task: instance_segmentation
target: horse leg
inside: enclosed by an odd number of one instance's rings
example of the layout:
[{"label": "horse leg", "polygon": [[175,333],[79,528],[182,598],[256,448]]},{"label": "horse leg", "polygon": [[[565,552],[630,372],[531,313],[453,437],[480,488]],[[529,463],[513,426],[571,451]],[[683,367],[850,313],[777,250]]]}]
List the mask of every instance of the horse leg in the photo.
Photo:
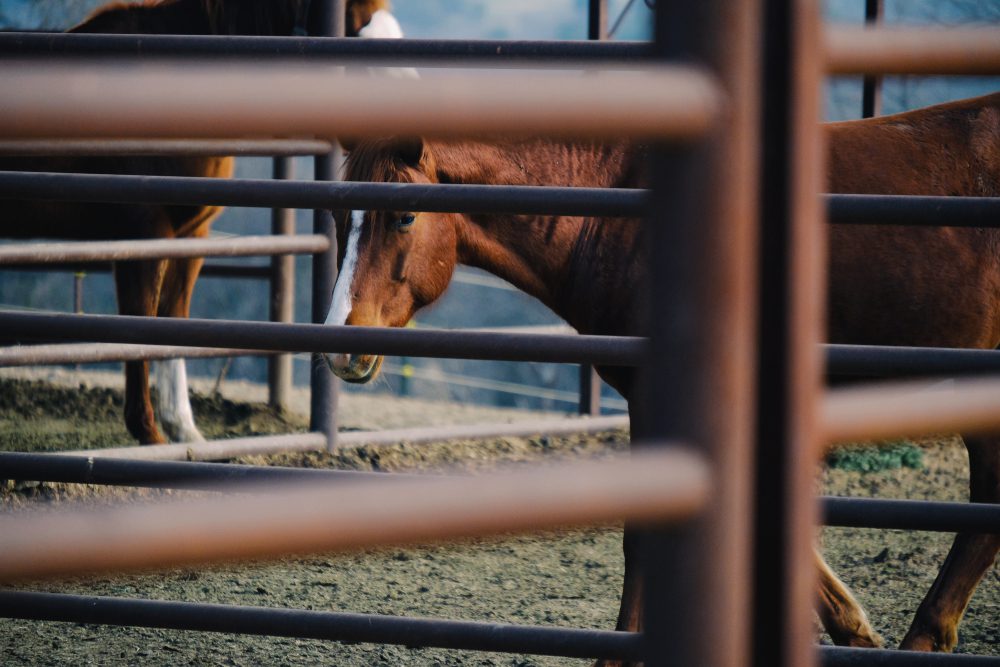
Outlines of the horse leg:
[{"label": "horse leg", "polygon": [[[950,551],[933,585],[919,606],[912,624],[901,645],[903,650],[940,651],[951,651],[957,643],[958,635],[957,628],[978,583],[993,564],[1000,549],[1000,534],[989,535],[961,533],[956,536]],[[1000,503],[1000,437],[965,439],[969,457],[970,479],[970,502],[989,503]]]},{"label": "horse leg", "polygon": [[881,637],[873,630],[864,610],[846,586],[832,570],[818,551],[814,551],[816,565],[819,575],[819,598],[817,611],[823,626],[835,644],[844,646],[874,648],[882,645]]},{"label": "horse leg", "polygon": [[[624,561],[624,574],[622,598],[616,627],[616,631],[637,632],[642,631],[642,597],[643,581],[639,570],[638,531],[630,526],[625,526],[623,543]],[[624,667],[627,663],[617,660],[602,659],[597,661],[594,667]]]},{"label": "horse leg", "polygon": [[[157,392],[157,412],[161,424],[170,439],[175,442],[192,442],[205,441],[195,424],[190,402],[185,363],[182,358],[154,362],[154,373]],[[202,258],[185,258],[168,261],[159,302],[158,316],[188,318],[191,297],[198,274],[203,263]]]},{"label": "horse leg", "polygon": [[[164,276],[165,261],[150,261],[120,262],[115,265],[115,279],[119,310],[122,315],[154,316],[157,311],[160,288]],[[148,362],[144,361],[126,361],[125,366],[125,422],[130,433],[143,444],[157,444],[166,442],[156,425],[149,391]]]}]

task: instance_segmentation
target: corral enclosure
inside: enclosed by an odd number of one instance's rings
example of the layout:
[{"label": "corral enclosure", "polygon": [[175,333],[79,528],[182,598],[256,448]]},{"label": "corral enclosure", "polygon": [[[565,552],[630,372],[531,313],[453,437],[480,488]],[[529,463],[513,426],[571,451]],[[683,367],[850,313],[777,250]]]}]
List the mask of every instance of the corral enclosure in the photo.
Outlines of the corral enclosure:
[{"label": "corral enclosure", "polygon": [[[49,590],[81,594],[493,621],[607,629],[613,625],[621,585],[620,527],[557,531],[537,539],[490,540],[446,548],[390,550],[346,557],[315,555],[247,569],[189,568],[143,578],[132,576],[54,582]],[[321,660],[337,664],[583,664],[571,659],[7,621],[5,656],[13,664],[62,664],[83,655],[99,664],[237,664],[276,654],[284,664],[311,664]],[[902,636],[947,547],[948,537],[927,533],[886,535],[868,529],[825,529],[824,542],[830,561],[856,587],[878,630],[894,645]],[[275,455],[242,460],[243,464],[419,472],[443,464],[480,470],[492,469],[498,461],[537,461],[554,456],[605,457],[624,448],[626,437],[621,430],[589,436],[545,436],[383,447],[351,447],[334,454]],[[1,437],[11,450],[62,449],[60,438],[84,447],[127,441],[120,425],[116,428],[121,396],[93,386],[92,376],[70,377],[70,391],[5,379],[1,395],[18,398],[0,419],[14,428]],[[866,473],[833,469],[824,474],[827,493],[964,500],[961,489],[967,473],[955,440],[944,437],[921,442],[928,452],[913,467]],[[211,395],[195,404],[211,438],[305,430],[306,417],[271,413],[261,406]],[[978,591],[962,629],[958,651],[995,655],[999,629],[995,613],[1000,596],[995,566]],[[348,396],[341,417],[341,428],[385,427],[379,418],[397,410],[410,410],[431,421],[447,420],[449,405]],[[11,482],[3,498],[14,513],[40,502],[58,508],[64,501],[83,499],[103,505],[109,494],[95,488]],[[35,395],[45,411],[27,406],[19,397]],[[107,422],[80,425],[91,414],[103,412]],[[353,425],[351,407],[366,415],[363,424]],[[459,296],[455,307],[481,297]],[[26,419],[30,414],[45,412],[40,420]],[[229,223],[245,229],[245,218]]]},{"label": "corral enclosure", "polygon": [[[540,410],[575,411],[576,369],[568,366],[539,363],[526,364],[440,359],[397,358],[389,362],[378,386],[345,387],[345,391],[378,392]],[[392,6],[406,35],[415,38],[458,39],[584,39],[586,35],[586,3],[581,0],[543,3],[423,2],[396,0]],[[416,318],[416,324],[454,328],[556,325],[565,324],[541,304],[501,280],[474,269],[462,269],[445,298]],[[884,114],[996,91],[997,79],[986,77],[889,77],[883,85]],[[197,317],[267,320],[267,295],[258,281],[236,281],[205,276],[196,287],[191,315]],[[48,274],[0,271],[0,303],[7,307],[70,311],[74,309],[74,275],[64,271]],[[1000,14],[1000,1],[990,0],[982,2],[886,0],[886,21],[893,24],[971,25],[996,23]],[[39,2],[4,1],[0,3],[0,29],[66,29],[82,18],[101,2],[97,0],[47,0]],[[192,375],[264,381],[268,375],[262,358],[241,357],[228,359],[188,360],[189,371]],[[828,80],[824,111],[829,121],[861,117],[861,83],[855,76]],[[607,3],[611,20],[621,19],[613,40],[649,39],[651,11],[644,2],[616,0]],[[266,234],[270,229],[269,213],[262,209],[229,207],[213,225],[213,235]],[[83,279],[82,309],[89,313],[115,313],[114,287],[107,273],[93,272]],[[827,0],[822,5],[827,20],[858,23],[865,17],[863,0]],[[272,167],[266,158],[238,158],[237,178],[270,178]],[[309,321],[309,290],[297,290],[294,321]],[[625,405],[616,392],[604,386],[605,412],[622,413]],[[308,384],[308,355],[299,355],[295,361],[295,383]],[[295,178],[312,179],[312,159],[295,159]],[[309,259],[297,258],[296,283],[302,287],[309,282]],[[311,212],[297,211],[297,230],[307,234],[311,224]],[[262,264],[259,259],[213,261],[221,263]],[[488,302],[491,308],[468,308],[466,304]]]}]

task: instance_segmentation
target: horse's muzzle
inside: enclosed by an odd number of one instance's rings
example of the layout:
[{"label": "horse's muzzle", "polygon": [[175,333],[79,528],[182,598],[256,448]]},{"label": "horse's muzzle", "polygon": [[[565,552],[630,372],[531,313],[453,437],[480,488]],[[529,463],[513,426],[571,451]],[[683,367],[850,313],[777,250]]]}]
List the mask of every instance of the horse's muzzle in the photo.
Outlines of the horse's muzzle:
[{"label": "horse's muzzle", "polygon": [[366,383],[374,379],[379,373],[383,359],[382,355],[360,355],[342,354],[328,355],[324,354],[323,356],[332,372],[339,378],[347,382],[361,384]]}]

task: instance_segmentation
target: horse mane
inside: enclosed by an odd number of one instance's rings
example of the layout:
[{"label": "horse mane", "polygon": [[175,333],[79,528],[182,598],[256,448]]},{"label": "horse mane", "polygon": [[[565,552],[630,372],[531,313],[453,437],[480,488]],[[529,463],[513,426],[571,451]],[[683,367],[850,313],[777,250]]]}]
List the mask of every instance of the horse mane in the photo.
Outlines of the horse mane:
[{"label": "horse mane", "polygon": [[[117,30],[136,31],[134,24],[142,13],[158,9],[180,9],[185,5],[187,12],[197,12],[205,18],[208,34],[229,35],[277,35],[290,33],[301,13],[309,7],[309,0],[134,0],[130,2],[110,2],[97,8],[80,24],[73,30],[101,31],[117,25]],[[389,0],[348,0],[346,34],[353,37],[369,22],[376,11],[389,9]],[[206,28],[197,29],[192,25],[189,30],[195,35]]]},{"label": "horse mane", "polygon": [[344,170],[345,180],[356,180],[359,174],[363,174],[366,181],[383,182],[408,183],[413,181],[408,174],[408,167],[420,169],[433,179],[436,169],[432,155],[428,150],[418,153],[414,149],[409,159],[402,157],[407,151],[407,141],[397,138],[376,138],[360,140],[351,149],[345,162]]}]

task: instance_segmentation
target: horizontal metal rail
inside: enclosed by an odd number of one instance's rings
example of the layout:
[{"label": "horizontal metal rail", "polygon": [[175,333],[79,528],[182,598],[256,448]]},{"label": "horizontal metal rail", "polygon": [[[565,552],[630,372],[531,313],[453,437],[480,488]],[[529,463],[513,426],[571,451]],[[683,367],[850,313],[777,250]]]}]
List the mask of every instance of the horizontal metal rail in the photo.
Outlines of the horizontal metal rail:
[{"label": "horizontal metal rail", "polygon": [[[338,433],[336,448],[341,449],[365,445],[388,445],[493,438],[604,432],[629,427],[628,418],[623,416],[543,419],[512,422],[438,426],[412,427],[371,431],[345,431]],[[69,451],[61,455],[155,461],[219,461],[243,456],[271,454],[296,451],[327,451],[326,440],[319,432],[287,435],[234,438],[204,442],[152,445]]]},{"label": "horizontal metal rail", "polygon": [[406,210],[429,212],[501,213],[638,217],[644,213],[649,194],[643,190],[561,187],[506,186],[440,184],[433,185],[380,183],[284,181],[261,179],[230,179],[48,173],[36,172],[0,172],[0,199],[42,199],[54,201],[133,203],[327,209]]},{"label": "horizontal metal rail", "polygon": [[862,386],[830,389],[825,395],[821,408],[821,428],[824,440],[829,443],[926,435],[943,432],[980,433],[1000,433],[1000,378],[957,379],[944,382],[911,382],[879,383]]},{"label": "horizontal metal rail", "polygon": [[[71,139],[53,140],[40,139],[26,140],[0,140],[0,156],[212,156],[273,157],[328,154],[332,149],[331,142],[315,139],[248,139],[223,141],[207,139],[169,139],[155,140],[133,139],[75,140]],[[4,38],[0,32],[0,42]]]},{"label": "horizontal metal rail", "polygon": [[491,64],[510,65],[539,63],[549,67],[564,64],[622,68],[649,62],[653,46],[647,42],[622,41],[486,40],[417,39],[363,40],[340,38],[257,36],[101,35],[96,34],[0,32],[0,56],[21,58],[53,56],[115,56],[197,58],[252,58],[256,61],[269,58],[319,59],[324,61],[355,62],[367,65],[412,65],[417,58],[421,65],[432,66],[438,64],[480,67]]},{"label": "horizontal metal rail", "polygon": [[988,656],[910,651],[886,649],[855,648],[827,646],[818,646],[821,667],[997,667],[999,659],[995,656]]},{"label": "horizontal metal rail", "polygon": [[[296,208],[415,210],[433,212],[504,213],[601,216],[606,217],[641,217],[646,211],[649,194],[647,190],[562,187],[488,185],[285,182],[260,179],[224,179],[56,173],[48,172],[0,172],[0,198],[68,201]],[[976,197],[935,197],[825,194],[829,222],[846,224],[927,225],[975,227],[1000,227],[1000,198]]]},{"label": "horizontal metal rail", "polygon": [[1000,45],[996,27],[967,28],[867,27],[837,27],[826,30],[826,69],[828,73],[849,75],[866,74],[977,75],[1000,75]]},{"label": "horizontal metal rail", "polygon": [[945,532],[1000,533],[1000,504],[969,503],[865,498],[827,497],[821,499],[822,505],[823,523],[828,526],[854,527]]},{"label": "horizontal metal rail", "polygon": [[413,477],[406,474],[269,466],[257,466],[216,463],[132,460],[61,454],[6,452],[0,452],[0,479],[69,483],[181,489],[220,490],[252,484],[291,484],[297,482],[315,483],[322,482],[336,484],[378,480],[391,481]]},{"label": "horizontal metal rail", "polygon": [[486,133],[542,134],[554,137],[629,137],[689,142],[703,137],[714,125],[725,99],[714,80],[700,68],[680,65],[650,67],[639,71],[602,73],[599,82],[575,72],[522,73],[515,77],[451,73],[447,76],[406,79],[339,74],[326,65],[225,63],[209,60],[151,64],[140,68],[124,67],[119,62],[88,63],[73,59],[40,63],[8,58],[0,61],[1,138],[231,138],[287,136],[352,137],[402,135],[457,137]]},{"label": "horizontal metal rail", "polygon": [[61,313],[8,312],[0,312],[0,328],[5,338],[23,341],[35,339],[162,345],[186,345],[291,352],[356,353],[512,361],[546,361],[558,363],[591,363],[599,365],[629,366],[641,363],[646,349],[646,339],[632,337],[494,333],[439,330],[298,324],[99,315],[76,315]]},{"label": "horizontal metal rail", "polygon": [[292,254],[312,254],[326,252],[331,246],[329,238],[323,235],[296,235],[282,236],[262,235],[220,238],[149,239],[112,241],[79,241],[73,242],[12,244],[0,245],[0,266],[9,266],[27,263],[103,262],[128,260],[214,256],[223,257],[266,256]]},{"label": "horizontal metal rail", "polygon": [[927,377],[939,376],[1000,374],[1000,352],[993,350],[854,345],[825,345],[827,377],[848,378],[852,377],[872,379],[877,378]]},{"label": "horizontal metal rail", "polygon": [[[207,263],[201,267],[200,278],[239,278],[259,280],[269,280],[273,273],[271,267],[262,265]],[[55,265],[34,263],[20,264],[15,268],[11,268],[6,270],[41,272],[81,272],[89,274],[108,273],[112,272],[112,264],[103,262],[85,263],[72,263]]]},{"label": "horizontal metal rail", "polygon": [[641,659],[642,637],[634,633],[421,618],[267,608],[257,607],[14,591],[0,591],[0,617],[52,621],[147,627],[327,640],[397,644],[406,646],[505,652],[583,658]]},{"label": "horizontal metal rail", "polygon": [[[518,334],[440,330],[389,329],[385,328],[192,319],[150,318],[123,316],[12,312],[0,312],[0,324],[6,337],[23,340],[63,340],[156,345],[184,345],[288,352],[359,353],[446,358],[585,363],[614,366],[632,366],[642,363],[647,341],[639,337],[574,335]],[[842,377],[886,377],[968,375],[1000,372],[1000,353],[990,350],[868,346],[826,345],[828,375]]]},{"label": "horizontal metal rail", "polygon": [[177,346],[131,345],[94,343],[35,345],[24,345],[0,347],[0,367],[18,367],[22,366],[91,363],[103,363],[138,360],[158,360],[184,358],[207,358],[268,355],[279,353],[274,351],[216,348],[200,348]]},{"label": "horizontal metal rail", "polygon": [[890,195],[826,195],[828,221],[832,223],[869,225],[942,226],[992,228],[1000,227],[1000,198],[991,197],[908,196]]},{"label": "horizontal metal rail", "polygon": [[[76,452],[71,454],[8,453],[0,453],[0,478],[16,480],[181,489],[226,490],[230,487],[240,490],[241,485],[266,483],[321,482],[336,484],[375,481],[397,481],[414,477],[407,474],[191,462],[155,461],[109,458]],[[966,503],[831,497],[823,497],[822,502],[823,522],[829,526],[836,526],[952,532],[1000,533],[1000,505]]]},{"label": "horizontal metal rail", "polygon": [[340,485],[300,482],[293,485],[270,485],[254,494],[244,486],[239,494],[166,501],[152,505],[115,507],[97,512],[82,506],[55,513],[38,511],[0,517],[0,581],[107,571],[120,571],[240,559],[281,557],[291,555],[531,531],[558,526],[589,525],[625,519],[640,525],[664,525],[683,521],[697,514],[710,496],[709,469],[702,457],[679,446],[662,446],[614,459],[554,464],[486,475],[424,478],[417,476],[391,483],[362,482]]},{"label": "horizontal metal rail", "polygon": [[[61,455],[146,461],[223,461],[244,456],[266,455],[279,453],[327,451],[328,443],[326,436],[322,433],[309,432],[292,434],[233,438],[203,442],[140,446],[112,447],[103,449],[81,450],[62,452]],[[340,435],[350,436],[353,432],[348,432]]]}]

